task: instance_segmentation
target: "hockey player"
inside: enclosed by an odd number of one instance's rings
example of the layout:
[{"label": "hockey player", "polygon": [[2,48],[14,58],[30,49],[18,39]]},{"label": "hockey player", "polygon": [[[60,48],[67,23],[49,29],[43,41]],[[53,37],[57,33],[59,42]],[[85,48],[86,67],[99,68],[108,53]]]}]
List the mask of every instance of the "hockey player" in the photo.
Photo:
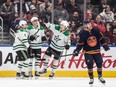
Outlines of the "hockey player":
[{"label": "hockey player", "polygon": [[13,50],[15,51],[19,58],[18,64],[18,68],[17,73],[16,75],[17,79],[22,78],[28,78],[29,77],[27,73],[28,73],[28,71],[29,57],[27,51],[27,50],[29,47],[28,39],[26,38],[28,38],[28,34],[26,30],[27,28],[27,22],[25,20],[21,20],[19,23],[20,28],[17,30],[17,33],[15,33],[15,41],[13,45]]},{"label": "hockey player", "polygon": [[74,56],[78,56],[79,53],[82,48],[83,48],[83,52],[85,52],[84,57],[85,55],[85,61],[87,65],[88,71],[88,73],[90,80],[89,84],[93,84],[94,80],[93,69],[93,64],[95,61],[97,68],[98,78],[100,82],[105,84],[106,82],[102,77],[102,61],[103,63],[102,57],[100,51],[100,44],[102,45],[105,51],[108,51],[110,49],[107,44],[104,37],[103,36],[99,30],[95,27],[92,28],[92,25],[90,20],[88,19],[84,21],[84,29],[81,30],[79,34],[79,38],[80,38],[77,44],[77,46],[75,50],[74,51]]},{"label": "hockey player", "polygon": [[38,73],[41,74],[46,74],[47,73],[47,69],[49,61],[49,59],[53,54],[54,56],[54,57],[52,69],[51,74],[49,76],[50,78],[54,77],[54,75],[56,71],[56,70],[58,67],[58,62],[62,53],[64,49],[68,50],[69,48],[70,43],[69,36],[69,29],[68,31],[69,23],[66,21],[62,21],[60,24],[60,26],[58,25],[55,26],[55,25],[47,23],[46,26],[47,24],[47,26],[53,33],[50,45],[46,51],[45,54],[44,59],[46,59],[44,62],[43,70],[40,72]]},{"label": "hockey player", "polygon": [[[31,20],[32,25],[29,25],[28,27],[29,37],[30,49],[31,49],[29,53],[31,58],[30,60],[29,67],[29,75],[31,78],[32,74],[32,69],[33,63],[34,61],[35,73],[35,78],[38,78],[40,75],[38,73],[40,65],[41,55],[41,51],[42,41],[45,41],[46,39],[44,32],[44,30],[42,26],[41,27],[37,17],[32,17]],[[35,62],[34,60],[35,58]]]}]

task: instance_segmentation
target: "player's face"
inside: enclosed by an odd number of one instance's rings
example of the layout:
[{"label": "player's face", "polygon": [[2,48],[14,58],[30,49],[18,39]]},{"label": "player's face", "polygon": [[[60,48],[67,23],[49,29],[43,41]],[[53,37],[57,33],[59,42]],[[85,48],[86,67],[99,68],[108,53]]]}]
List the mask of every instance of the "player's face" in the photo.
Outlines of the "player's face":
[{"label": "player's face", "polygon": [[22,28],[27,29],[27,24],[23,24],[22,27]]},{"label": "player's face", "polygon": [[61,24],[60,27],[61,27],[61,31],[65,31],[66,29],[66,27],[65,26]]},{"label": "player's face", "polygon": [[38,21],[36,20],[32,22],[32,24],[34,27],[38,27]]},{"label": "player's face", "polygon": [[87,24],[87,28],[91,30],[92,29],[92,25],[91,22]]}]

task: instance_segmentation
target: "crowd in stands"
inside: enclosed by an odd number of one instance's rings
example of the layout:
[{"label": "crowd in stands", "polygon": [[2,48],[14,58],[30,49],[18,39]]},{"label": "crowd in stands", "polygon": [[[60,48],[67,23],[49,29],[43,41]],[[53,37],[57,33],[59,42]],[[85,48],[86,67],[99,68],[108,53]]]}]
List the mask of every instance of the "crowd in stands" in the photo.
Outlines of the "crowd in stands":
[{"label": "crowd in stands", "polygon": [[[116,45],[116,0],[86,0],[87,5],[86,6],[86,19],[90,19],[93,27],[97,27],[106,38],[110,46],[111,45]],[[84,0],[54,0],[54,23],[57,24],[58,24],[61,19],[66,20],[70,23],[70,33],[71,45],[76,45],[79,31],[83,28],[84,4]],[[34,16],[39,17],[41,24],[43,20],[46,22],[51,22],[52,16],[52,0],[22,0],[22,19],[26,20],[29,24],[30,23],[30,19]],[[0,0],[0,16],[3,18],[4,22],[4,32],[10,33],[9,32],[10,27],[16,31],[18,28],[18,24],[21,18],[20,17],[20,0]],[[46,30],[46,34],[50,37],[50,31],[48,30]],[[47,28],[44,26],[43,26],[43,27]]]}]

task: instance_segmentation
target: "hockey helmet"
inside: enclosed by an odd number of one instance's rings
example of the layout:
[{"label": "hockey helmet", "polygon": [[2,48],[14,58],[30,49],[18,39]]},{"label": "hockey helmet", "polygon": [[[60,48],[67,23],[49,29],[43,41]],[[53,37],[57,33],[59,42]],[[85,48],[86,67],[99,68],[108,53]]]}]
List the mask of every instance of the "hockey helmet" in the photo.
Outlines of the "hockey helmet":
[{"label": "hockey helmet", "polygon": [[27,24],[28,23],[24,20],[20,20],[19,25],[20,26],[25,25],[23,24]]},{"label": "hockey helmet", "polygon": [[38,21],[38,18],[36,17],[32,17],[31,20],[31,22],[36,21]]},{"label": "hockey helmet", "polygon": [[65,20],[62,20],[60,24],[66,27],[66,28],[69,27],[69,23]]}]

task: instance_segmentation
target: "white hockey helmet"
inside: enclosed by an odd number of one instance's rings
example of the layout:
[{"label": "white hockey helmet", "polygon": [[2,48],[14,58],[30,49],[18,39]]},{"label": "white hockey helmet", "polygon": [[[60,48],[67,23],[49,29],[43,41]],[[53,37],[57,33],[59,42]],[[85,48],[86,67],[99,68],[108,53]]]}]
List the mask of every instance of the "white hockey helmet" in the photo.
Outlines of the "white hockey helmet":
[{"label": "white hockey helmet", "polygon": [[38,21],[38,18],[36,17],[32,17],[31,20],[31,22],[36,21]]},{"label": "white hockey helmet", "polygon": [[25,25],[23,24],[27,24],[28,23],[24,20],[20,20],[19,25],[20,26]]},{"label": "white hockey helmet", "polygon": [[60,24],[66,27],[66,28],[70,26],[69,25],[68,21],[64,20],[62,20]]}]

